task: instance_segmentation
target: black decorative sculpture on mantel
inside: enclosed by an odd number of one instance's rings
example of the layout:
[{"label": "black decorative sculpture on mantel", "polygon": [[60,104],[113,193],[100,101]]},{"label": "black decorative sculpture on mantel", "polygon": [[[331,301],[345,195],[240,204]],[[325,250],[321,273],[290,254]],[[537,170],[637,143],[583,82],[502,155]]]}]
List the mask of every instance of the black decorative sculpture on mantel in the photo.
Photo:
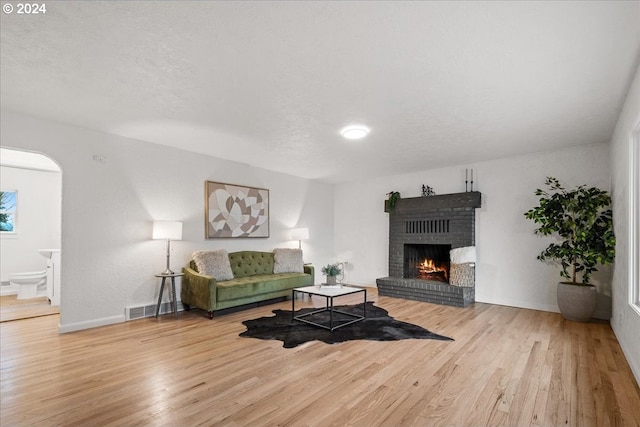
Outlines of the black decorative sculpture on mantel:
[{"label": "black decorative sculpture on mantel", "polygon": [[432,196],[436,195],[432,187],[428,186],[425,186],[423,183],[422,188],[422,195],[423,197],[428,196]]}]

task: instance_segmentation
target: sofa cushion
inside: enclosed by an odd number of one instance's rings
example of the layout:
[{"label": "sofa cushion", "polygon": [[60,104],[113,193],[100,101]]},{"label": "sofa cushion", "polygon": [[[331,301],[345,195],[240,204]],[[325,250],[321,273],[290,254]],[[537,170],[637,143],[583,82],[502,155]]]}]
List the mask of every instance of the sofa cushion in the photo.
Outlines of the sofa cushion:
[{"label": "sofa cushion", "polygon": [[217,287],[217,302],[254,297],[258,300],[260,295],[287,290],[297,287],[313,285],[311,275],[300,273],[284,273],[282,274],[271,274],[240,278],[236,278],[228,281],[218,282]]},{"label": "sofa cushion", "polygon": [[234,278],[248,277],[257,275],[272,274],[273,270],[274,260],[272,252],[248,251],[230,252],[229,258]]},{"label": "sofa cushion", "polygon": [[229,256],[226,250],[220,249],[221,250],[209,251],[195,251],[192,256],[193,260],[196,265],[198,272],[201,274],[214,277],[218,281],[222,281],[229,280],[234,278],[229,260]]},{"label": "sofa cushion", "polygon": [[274,256],[274,274],[283,273],[303,273],[303,255],[301,249],[278,248],[273,250]]}]

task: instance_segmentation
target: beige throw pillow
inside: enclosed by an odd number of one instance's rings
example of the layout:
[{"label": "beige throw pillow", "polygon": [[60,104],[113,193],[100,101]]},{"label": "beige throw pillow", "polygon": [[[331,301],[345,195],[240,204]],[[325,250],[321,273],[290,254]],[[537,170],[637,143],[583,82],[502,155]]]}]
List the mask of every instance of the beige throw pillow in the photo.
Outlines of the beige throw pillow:
[{"label": "beige throw pillow", "polygon": [[231,268],[227,251],[223,249],[212,251],[195,251],[192,256],[200,274],[213,277],[218,281],[230,280],[234,278],[233,273]]},{"label": "beige throw pillow", "polygon": [[274,256],[274,274],[283,273],[304,273],[303,262],[303,257],[302,250],[300,249],[279,248],[273,250]]}]

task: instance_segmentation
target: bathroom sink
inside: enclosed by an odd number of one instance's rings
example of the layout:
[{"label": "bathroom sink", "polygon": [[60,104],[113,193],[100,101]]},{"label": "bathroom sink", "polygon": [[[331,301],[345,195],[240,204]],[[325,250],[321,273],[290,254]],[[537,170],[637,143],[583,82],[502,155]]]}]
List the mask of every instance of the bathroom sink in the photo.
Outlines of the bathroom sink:
[{"label": "bathroom sink", "polygon": [[60,249],[39,249],[38,252],[39,253],[44,257],[48,259],[50,259],[53,253],[61,252],[60,251]]}]

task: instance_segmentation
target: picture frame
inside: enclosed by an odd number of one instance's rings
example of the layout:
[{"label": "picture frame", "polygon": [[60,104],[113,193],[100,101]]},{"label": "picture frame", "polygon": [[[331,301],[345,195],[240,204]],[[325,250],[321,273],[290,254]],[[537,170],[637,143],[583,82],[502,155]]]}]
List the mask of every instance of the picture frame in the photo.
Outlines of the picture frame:
[{"label": "picture frame", "polygon": [[210,181],[205,181],[205,238],[209,239],[216,238],[266,238],[270,237],[269,216],[269,190],[267,189]]}]

